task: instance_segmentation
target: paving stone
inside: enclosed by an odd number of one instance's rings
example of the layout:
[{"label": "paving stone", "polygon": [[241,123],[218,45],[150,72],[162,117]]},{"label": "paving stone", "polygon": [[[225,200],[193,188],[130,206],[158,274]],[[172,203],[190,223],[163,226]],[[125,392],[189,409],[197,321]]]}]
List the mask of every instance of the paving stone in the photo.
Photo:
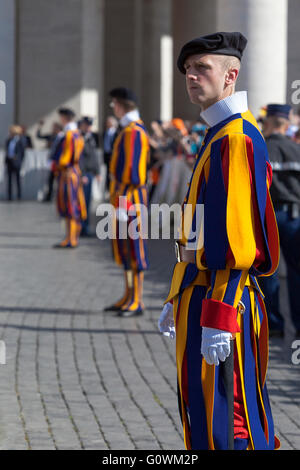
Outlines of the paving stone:
[{"label": "paving stone", "polygon": [[[157,320],[169,288],[174,262],[173,242],[166,240],[149,241],[150,269],[145,275],[145,292],[146,314],[141,318],[123,320],[110,313],[103,313],[102,308],[121,296],[123,286],[122,273],[112,262],[110,242],[84,238],[77,250],[53,250],[52,245],[62,238],[62,229],[51,204],[23,203],[0,204],[0,274],[1,282],[0,305],[0,339],[5,339],[7,350],[7,364],[0,367],[0,449],[125,449],[184,449],[182,431],[177,407],[175,342],[160,335],[157,330]],[[289,317],[285,279],[282,279],[282,303],[287,323],[285,340],[270,340],[270,361],[267,380],[277,436],[281,439],[282,449],[300,449],[299,399],[300,381],[299,367],[291,364],[293,330]]]}]

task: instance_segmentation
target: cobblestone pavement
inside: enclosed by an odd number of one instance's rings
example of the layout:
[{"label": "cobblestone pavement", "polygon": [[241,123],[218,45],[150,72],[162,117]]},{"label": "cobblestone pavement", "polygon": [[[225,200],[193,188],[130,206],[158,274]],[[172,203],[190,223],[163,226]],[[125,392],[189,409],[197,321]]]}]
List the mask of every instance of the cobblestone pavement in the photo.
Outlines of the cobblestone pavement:
[{"label": "cobblestone pavement", "polygon": [[[143,318],[121,320],[111,314],[101,313],[104,306],[117,299],[122,289],[122,276],[111,260],[110,242],[93,239],[83,240],[77,250],[64,251],[54,250],[50,247],[61,238],[62,230],[51,204],[25,203],[0,204],[0,274],[1,278],[0,323],[0,338],[6,341],[8,364],[0,366],[0,449],[184,449],[177,407],[174,343],[158,334],[156,326],[162,303],[168,290],[174,258],[172,244],[168,241],[151,241],[150,246],[151,269],[145,275],[145,300],[148,310]],[[289,325],[285,340],[271,340],[268,382],[277,433],[281,439],[283,449],[300,449],[299,405],[300,367],[291,364],[292,329]]]}]

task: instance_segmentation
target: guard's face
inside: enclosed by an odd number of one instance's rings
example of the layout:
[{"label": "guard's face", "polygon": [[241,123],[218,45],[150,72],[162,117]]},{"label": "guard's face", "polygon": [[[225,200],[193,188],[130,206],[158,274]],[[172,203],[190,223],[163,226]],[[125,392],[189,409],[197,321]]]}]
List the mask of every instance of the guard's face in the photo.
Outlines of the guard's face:
[{"label": "guard's face", "polygon": [[65,115],[61,115],[59,116],[60,118],[60,122],[63,128],[64,127],[68,124],[69,121]]},{"label": "guard's face", "polygon": [[202,110],[213,104],[221,98],[224,91],[225,83],[225,78],[224,57],[219,55],[205,54],[196,54],[188,57],[185,63],[186,75],[186,83],[187,89],[191,102],[200,106]]},{"label": "guard's face", "polygon": [[124,115],[125,114],[126,114],[122,105],[114,98],[113,98],[110,104],[110,106],[112,109],[114,114],[117,119],[121,119]]}]

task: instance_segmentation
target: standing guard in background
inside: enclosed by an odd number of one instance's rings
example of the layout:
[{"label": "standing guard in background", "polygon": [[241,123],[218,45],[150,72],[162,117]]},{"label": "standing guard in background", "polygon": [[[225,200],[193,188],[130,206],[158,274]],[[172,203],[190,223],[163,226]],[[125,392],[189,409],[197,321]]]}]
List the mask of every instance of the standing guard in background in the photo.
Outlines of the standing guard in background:
[{"label": "standing guard in background", "polygon": [[[132,91],[126,88],[117,88],[110,91],[111,103],[115,116],[119,119],[120,132],[115,141],[110,164],[110,200],[116,211],[117,217],[115,221],[115,237],[112,241],[113,245],[113,255],[117,264],[123,266],[124,271],[125,291],[121,299],[114,304],[105,308],[105,311],[117,311],[120,317],[126,317],[142,315],[144,307],[143,300],[143,289],[144,271],[148,268],[147,249],[146,242],[140,233],[137,239],[132,239],[128,234],[128,225],[135,219],[134,215],[126,214],[131,205],[140,204],[147,206],[147,194],[146,181],[149,150],[149,139],[138,110],[136,96]],[[127,238],[120,237],[120,224],[126,224]]]},{"label": "standing guard in background", "polygon": [[65,239],[60,243],[53,246],[56,248],[73,248],[77,247],[81,229],[82,223],[86,218],[86,208],[81,179],[81,172],[79,166],[79,162],[84,146],[84,139],[79,133],[76,122],[74,122],[75,113],[70,108],[62,108],[58,111],[64,130],[64,134],[59,142],[53,156],[54,168],[58,180],[57,187],[57,207],[59,215],[65,219],[66,225],[66,234]]},{"label": "standing guard in background", "polygon": [[194,166],[187,194],[182,207],[182,229],[177,244],[178,254],[169,294],[159,321],[160,330],[170,334],[175,324],[179,403],[186,448],[196,450],[224,450],[229,448],[239,450],[272,450],[280,445],[274,433],[274,426],[266,384],[268,357],[268,322],[262,295],[255,277],[274,273],[278,265],[279,249],[277,226],[269,191],[272,175],[266,146],[255,119],[248,108],[246,91],[235,92],[235,85],[240,69],[240,61],[247,41],[241,33],[221,32],[198,38],[183,46],[177,62],[179,70],[186,76],[186,86],[191,102],[201,107],[201,118],[209,126]]},{"label": "standing guard in background", "polygon": [[[274,206],[279,231],[280,243],[286,264],[287,280],[291,318],[296,331],[296,336],[300,338],[300,209],[300,146],[285,135],[289,127],[291,107],[287,105],[277,104],[268,104],[266,117],[263,122],[263,130],[273,171],[273,180],[271,188],[271,195]],[[281,288],[277,271],[272,276],[259,279],[265,298],[265,302],[269,319],[270,335],[280,337],[284,336],[284,319],[280,311],[279,292]]]}]

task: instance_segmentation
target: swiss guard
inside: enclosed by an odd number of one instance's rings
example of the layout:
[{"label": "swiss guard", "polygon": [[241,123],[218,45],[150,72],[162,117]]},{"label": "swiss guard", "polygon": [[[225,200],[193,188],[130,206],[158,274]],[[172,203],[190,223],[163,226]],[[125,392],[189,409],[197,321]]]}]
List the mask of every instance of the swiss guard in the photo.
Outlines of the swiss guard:
[{"label": "swiss guard", "polygon": [[178,68],[185,75],[187,89],[191,102],[201,107],[201,120],[206,123],[208,129],[194,166],[186,197],[182,207],[182,225],[177,243],[177,262],[175,266],[169,294],[159,321],[159,329],[166,335],[176,336],[176,356],[180,410],[186,449],[231,450],[272,450],[280,446],[275,433],[266,384],[268,356],[268,322],[262,294],[256,278],[272,274],[277,268],[279,256],[279,243],[277,226],[269,190],[272,178],[272,171],[265,142],[254,117],[248,109],[246,91],[235,92],[235,85],[240,69],[240,63],[247,40],[240,32],[222,32],[194,39],[183,46],[178,59]]},{"label": "swiss guard", "polygon": [[81,179],[81,172],[79,166],[79,162],[84,146],[84,140],[78,131],[76,122],[74,122],[75,114],[70,108],[62,108],[58,111],[64,130],[63,135],[52,158],[54,162],[54,170],[57,177],[57,209],[60,216],[65,219],[66,229],[65,240],[53,246],[56,248],[73,248],[77,247],[82,225],[82,221],[87,217],[85,201]]},{"label": "swiss guard", "polygon": [[[110,174],[110,202],[114,206],[116,216],[114,220],[114,235],[112,243],[114,262],[123,267],[124,275],[125,292],[121,298],[111,306],[105,308],[105,311],[116,311],[120,317],[129,317],[142,315],[144,310],[143,295],[143,288],[144,272],[148,267],[148,261],[147,248],[143,222],[148,202],[146,183],[148,158],[149,154],[149,139],[137,107],[137,99],[134,93],[126,88],[116,88],[110,91],[111,105],[115,115],[119,120],[119,132],[114,144],[109,170]],[[134,233],[135,237],[130,235],[129,226],[137,222],[137,229]]]}]

